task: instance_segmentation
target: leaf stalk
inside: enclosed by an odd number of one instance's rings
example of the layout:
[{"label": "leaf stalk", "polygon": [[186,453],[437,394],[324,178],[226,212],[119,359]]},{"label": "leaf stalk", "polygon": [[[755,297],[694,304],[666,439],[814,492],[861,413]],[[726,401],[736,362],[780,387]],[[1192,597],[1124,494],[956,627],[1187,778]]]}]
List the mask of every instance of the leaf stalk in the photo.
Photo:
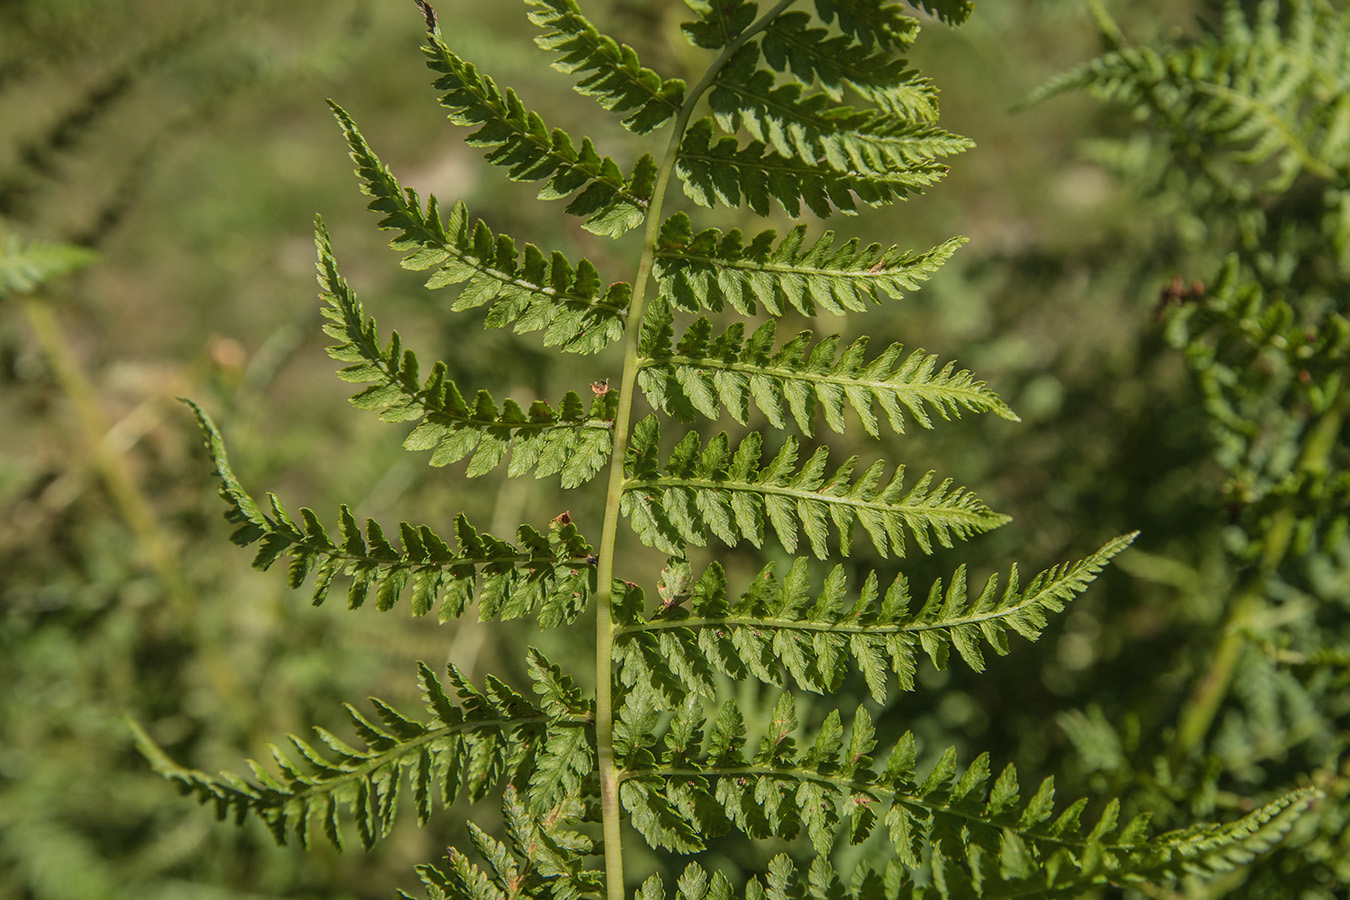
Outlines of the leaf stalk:
[{"label": "leaf stalk", "polygon": [[711,85],[719,71],[744,43],[761,31],[796,0],[782,0],[728,44],[688,94],[676,120],[654,184],[651,200],[647,208],[642,251],[635,276],[623,341],[623,366],[619,386],[620,399],[614,422],[614,438],[597,566],[596,621],[596,735],[605,864],[607,900],[624,900],[621,811],[618,790],[619,777],[613,751],[613,657],[614,629],[611,606],[614,560],[620,514],[620,501],[625,488],[624,465],[632,423],[632,410],[638,371],[638,348],[645,297],[655,259],[665,195],[684,133],[701,97]]}]

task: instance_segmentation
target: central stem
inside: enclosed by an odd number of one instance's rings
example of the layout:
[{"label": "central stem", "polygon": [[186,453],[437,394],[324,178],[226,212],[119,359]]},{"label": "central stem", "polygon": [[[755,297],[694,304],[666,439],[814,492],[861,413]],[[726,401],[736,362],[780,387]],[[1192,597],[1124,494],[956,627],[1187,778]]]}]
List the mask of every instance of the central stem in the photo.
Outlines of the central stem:
[{"label": "central stem", "polygon": [[613,725],[614,719],[612,674],[614,629],[611,606],[615,550],[620,512],[620,502],[625,486],[624,466],[632,421],[633,404],[638,370],[638,347],[646,293],[655,259],[664,198],[677,157],[677,151],[697,103],[730,57],[747,41],[762,30],[796,0],[782,0],[727,45],[694,87],[688,92],[675,121],[673,130],[656,178],[646,216],[642,251],[635,276],[623,341],[623,369],[618,387],[619,401],[614,423],[614,435],[596,577],[596,735],[605,864],[607,900],[623,900],[626,896],[623,877],[622,832],[618,773],[613,754]]}]

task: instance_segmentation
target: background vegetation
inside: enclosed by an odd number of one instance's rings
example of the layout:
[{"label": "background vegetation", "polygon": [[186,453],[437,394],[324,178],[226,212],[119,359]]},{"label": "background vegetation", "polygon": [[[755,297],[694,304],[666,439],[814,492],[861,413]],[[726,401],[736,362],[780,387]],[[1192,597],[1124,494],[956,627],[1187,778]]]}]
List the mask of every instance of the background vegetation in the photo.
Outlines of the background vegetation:
[{"label": "background vegetation", "polygon": [[[248,569],[249,554],[231,549],[194,425],[173,397],[196,397],[227,427],[240,477],[323,511],[356,494],[360,514],[442,522],[445,510],[467,510],[490,531],[528,516],[540,522],[574,504],[485,478],[467,487],[400,449],[397,432],[349,408],[324,352],[312,274],[311,214],[322,211],[351,280],[394,327],[499,396],[584,390],[606,358],[557,361],[515,334],[464,328],[425,304],[417,279],[396,272],[354,187],[345,147],[322,98],[338,98],[405,182],[469,204],[495,227],[601,259],[614,251],[533,201],[533,191],[479,176],[479,161],[436,115],[418,50],[423,21],[411,2],[209,3],[197,0],[0,0],[0,245],[11,237],[75,242],[98,250],[100,261],[32,297],[0,300],[0,897],[42,900],[130,897],[390,897],[439,831],[403,828],[371,856],[278,850],[260,826],[235,831],[175,795],[132,748],[122,715],[141,720],[174,755],[207,770],[230,767],[302,720],[340,725],[339,703],[371,693],[408,707],[410,661],[454,659],[470,675],[521,667],[509,633],[323,608]],[[1086,8],[1059,0],[978,3],[970,24],[954,32],[935,25],[918,46],[918,61],[942,89],[944,127],[977,141],[940,187],[864,231],[913,248],[965,233],[972,241],[918,297],[867,317],[868,332],[917,346],[950,348],[1019,411],[1021,424],[974,418],[934,434],[905,435],[907,459],[936,461],[1017,523],[979,541],[985,560],[1017,559],[1031,572],[1084,553],[1124,530],[1143,530],[1135,548],[1036,644],[991,662],[989,676],[924,670],[925,691],[900,697],[886,712],[891,728],[998,751],[1030,778],[1059,771],[1062,789],[1089,793],[1121,779],[1082,754],[1084,732],[1107,721],[1126,733],[1119,770],[1147,770],[1159,745],[1129,746],[1130,721],[1144,734],[1170,720],[1205,665],[1225,616],[1227,508],[1200,392],[1154,312],[1180,262],[1169,207],[1101,163],[1100,140],[1134,131],[1129,117],[1078,94],[1014,113],[1029,91],[1101,49]],[[607,126],[532,45],[523,7],[480,0],[447,38],[566,127],[594,133]],[[681,5],[598,0],[585,6],[660,70]],[[1114,3],[1112,13],[1137,43],[1195,33],[1217,10],[1199,1]],[[1209,791],[1190,806],[1232,818],[1242,798]],[[1274,759],[1297,745],[1279,737]],[[1346,709],[1330,718],[1344,736]]]}]

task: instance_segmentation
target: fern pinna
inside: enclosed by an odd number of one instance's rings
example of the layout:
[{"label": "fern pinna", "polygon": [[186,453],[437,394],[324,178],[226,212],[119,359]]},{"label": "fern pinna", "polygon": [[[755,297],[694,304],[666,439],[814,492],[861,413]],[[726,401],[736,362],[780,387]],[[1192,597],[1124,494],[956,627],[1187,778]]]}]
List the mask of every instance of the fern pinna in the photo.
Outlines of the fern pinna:
[{"label": "fern pinna", "polygon": [[[578,87],[637,136],[664,133],[664,149],[625,165],[554,127],[447,45],[428,4],[426,57],[448,116],[512,180],[533,182],[601,237],[643,229],[633,282],[609,284],[595,266],[499,234],[457,202],[448,210],[402,186],[342,109],[334,106],[364,190],[407,268],[428,272],[430,288],[453,286],[452,309],[486,308],[487,325],[539,333],[544,344],[582,355],[621,345],[622,371],[596,374],[594,397],[498,402],[454,383],[442,362],[425,374],[396,334],[384,340],[338,269],[322,223],[317,241],[324,312],[343,379],[365,386],[353,401],[393,422],[418,422],[404,443],[441,466],[465,459],[470,476],[502,466],[604,493],[604,525],[592,545],[567,514],[509,535],[488,535],[460,515],[450,535],[402,523],[396,542],[343,507],[335,534],[307,509],[294,518],[274,496],[256,502],[232,474],[218,429],[197,406],[239,543],[256,545],[259,569],[289,554],[291,584],[313,583],[317,603],[344,577],[350,601],[456,619],[476,600],[480,619],[537,616],[540,626],[565,627],[595,616],[595,693],[535,648],[528,652],[529,687],[418,669],[427,715],[418,720],[375,700],[375,719],[348,708],[360,747],[323,730],[273,752],[278,769],[216,777],[179,767],[145,741],[156,766],[225,816],[261,818],[280,840],[307,842],[316,827],[340,845],[349,818],[366,848],[389,832],[399,798],[410,790],[419,821],[458,796],[502,805],[501,835],[470,826],[471,845],[419,870],[431,898],[534,897],[751,898],[1074,897],[1097,887],[1233,869],[1281,838],[1312,796],[1295,792],[1235,822],[1156,835],[1112,799],[1084,822],[1085,799],[1057,808],[1051,779],[1024,793],[1011,765],[996,776],[987,753],[960,767],[954,749],[925,765],[912,733],[881,745],[867,704],[846,716],[835,709],[807,736],[798,712],[856,672],[874,701],[913,688],[921,655],[943,668],[953,651],[978,672],[986,652],[1009,653],[1012,632],[1032,640],[1133,537],[1119,537],[1083,559],[1025,578],[1015,569],[970,591],[964,567],[930,587],[816,566],[865,540],[879,557],[930,554],[1005,523],[971,491],[935,474],[832,458],[827,446],[808,447],[818,413],[832,430],[901,431],[978,411],[1016,418],[985,383],[930,354],[808,331],[782,338],[777,318],[856,313],[918,288],[960,244],[955,240],[919,254],[840,238],[809,223],[751,234],[704,225],[705,209],[743,205],[754,213],[826,216],[894,202],[941,179],[945,158],[971,146],[936,123],[936,89],[902,59],[920,24],[902,4],[877,0],[690,1],[683,36],[710,61],[692,85],[641,66],[633,49],[599,32],[572,0],[527,0],[539,43]],[[778,842],[782,852],[748,881],[689,862],[675,882],[624,883],[624,842],[690,855],[727,834]],[[714,550],[696,565],[689,548],[780,545],[791,559],[735,586]],[[781,692],[762,714],[733,702],[729,686],[750,679]],[[621,525],[669,559],[659,577],[639,570],[647,552],[618,553]],[[923,0],[915,10],[956,26],[970,14],[965,0]],[[723,415],[799,435],[702,433]],[[866,863],[838,873],[831,852],[870,840]],[[693,206],[666,214],[672,177]]]}]

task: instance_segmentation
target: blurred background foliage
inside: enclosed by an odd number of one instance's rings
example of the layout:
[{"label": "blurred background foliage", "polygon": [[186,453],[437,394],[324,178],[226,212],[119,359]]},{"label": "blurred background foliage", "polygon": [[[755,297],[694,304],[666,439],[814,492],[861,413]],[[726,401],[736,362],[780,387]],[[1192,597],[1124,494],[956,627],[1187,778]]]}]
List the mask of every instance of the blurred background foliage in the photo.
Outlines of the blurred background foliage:
[{"label": "blurred background foliage", "polygon": [[[490,476],[471,483],[400,450],[401,432],[349,407],[325,353],[313,283],[312,214],[323,213],[346,274],[387,330],[396,326],[425,359],[443,356],[456,378],[520,400],[557,398],[617,371],[611,356],[560,359],[524,338],[443,313],[376,237],[324,97],[339,100],[404,183],[468,205],[498,231],[591,258],[613,281],[630,278],[626,244],[601,242],[484,166],[438,113],[418,49],[423,23],[413,4],[360,0],[212,3],[201,0],[0,0],[0,247],[10,238],[72,243],[99,253],[93,266],[0,304],[0,898],[43,900],[181,897],[386,897],[453,836],[455,810],[424,832],[407,825],[370,855],[280,850],[257,824],[234,830],[175,794],[132,749],[123,715],[140,720],[175,757],[214,771],[311,722],[342,730],[339,704],[371,694],[414,709],[413,660],[520,674],[522,632],[322,607],[249,568],[248,553],[232,549],[196,431],[175,396],[193,396],[218,417],[243,482],[331,520],[340,501],[364,515],[446,526],[460,509],[494,534],[570,511],[585,535],[599,531],[596,500]],[[977,372],[1021,414],[1022,423],[970,418],[953,428],[898,437],[897,458],[952,475],[1016,521],[971,546],[974,581],[1016,560],[1029,572],[1087,552],[1114,534],[1141,528],[1139,543],[1037,643],[990,661],[988,674],[925,669],[920,692],[899,697],[884,713],[885,731],[916,730],[930,751],[950,744],[1017,763],[1027,781],[1055,772],[1071,794],[1139,786],[1122,772],[1148,769],[1223,629],[1234,575],[1224,539],[1231,518],[1201,391],[1155,311],[1174,274],[1198,280],[1174,224],[1181,211],[1102,154],[1103,141],[1137,132],[1129,114],[1077,93],[1014,112],[1031,90],[1102,49],[1086,6],[1061,0],[981,2],[967,27],[926,29],[913,58],[941,87],[944,126],[978,142],[931,192],[886,213],[830,222],[838,231],[921,250],[956,233],[972,241],[919,295],[842,323],[843,331],[928,348]],[[621,160],[628,137],[545,65],[520,5],[473,0],[446,33],[453,45],[572,133],[590,133]],[[593,0],[583,7],[657,69],[678,72],[687,48],[674,37],[682,4]],[[1145,1],[1107,5],[1137,44],[1195,35],[1217,20],[1217,3]],[[1195,781],[1189,812],[1232,818],[1248,796],[1220,779],[1222,766]],[[1287,787],[1298,772],[1345,763],[1335,755],[1289,761],[1297,742],[1274,753],[1289,764],[1265,784],[1246,761],[1250,794]],[[909,561],[910,581],[923,586],[961,560]],[[531,637],[557,660],[586,649],[547,634]],[[849,565],[892,573],[896,564],[857,554]],[[753,570],[751,557],[724,554],[733,578]],[[833,440],[838,452],[876,453],[850,436]],[[1122,758],[1097,766],[1085,747],[1109,755],[1111,732]],[[1328,725],[1345,747],[1346,709]]]}]

